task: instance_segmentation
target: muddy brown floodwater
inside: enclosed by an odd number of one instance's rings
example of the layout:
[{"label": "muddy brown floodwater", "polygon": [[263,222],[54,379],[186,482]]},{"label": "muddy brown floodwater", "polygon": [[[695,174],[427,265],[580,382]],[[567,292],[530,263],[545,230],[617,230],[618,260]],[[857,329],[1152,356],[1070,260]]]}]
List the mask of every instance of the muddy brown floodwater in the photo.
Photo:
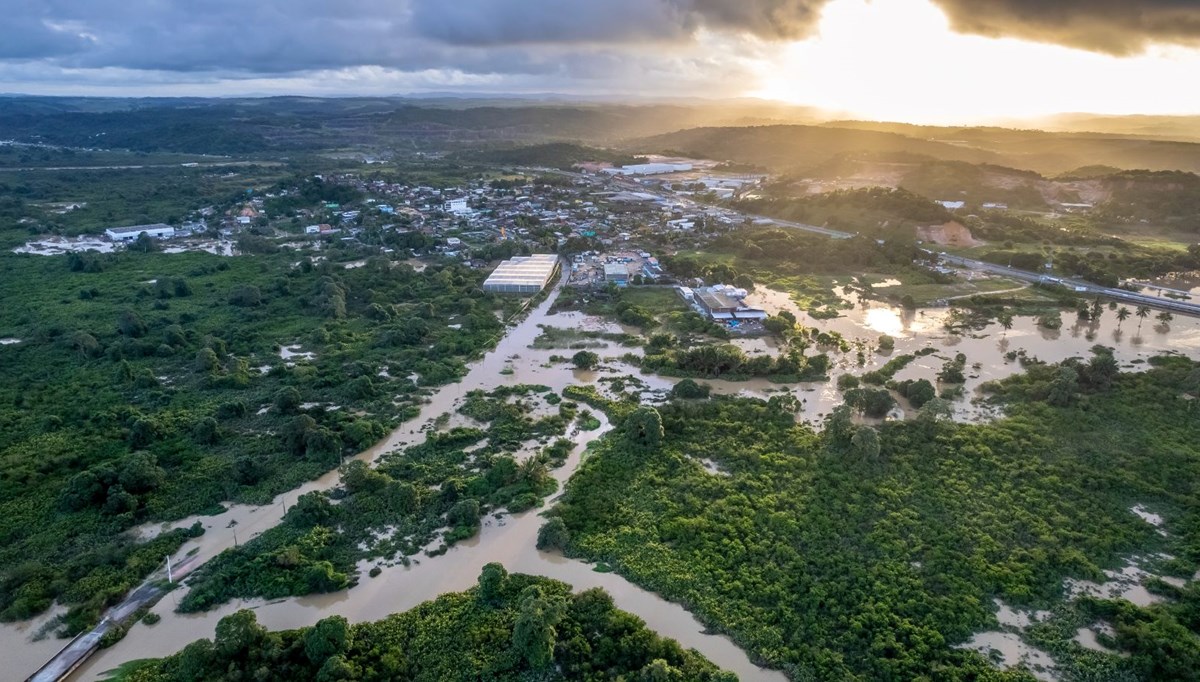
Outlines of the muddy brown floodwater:
[{"label": "muddy brown floodwater", "polygon": [[[179,593],[170,594],[152,610],[163,619],[153,626],[136,623],[120,643],[99,653],[70,679],[101,680],[105,672],[129,660],[169,655],[195,639],[212,636],[218,619],[240,608],[254,608],[260,622],[272,629],[297,628],[337,613],[355,622],[376,620],[444,594],[473,586],[483,565],[495,560],[512,571],[541,575],[571,583],[577,591],[599,586],[610,593],[618,607],[640,616],[654,630],[700,652],[715,663],[747,680],[784,680],[782,673],[759,668],[727,637],[709,634],[690,612],[611,573],[595,572],[591,565],[535,549],[536,534],[542,522],[536,511],[487,518],[480,533],[438,557],[417,556],[410,567],[384,565],[378,578],[364,577],[372,562],[364,562],[362,582],[348,592],[272,601],[238,601],[204,614],[175,614]],[[1115,314],[1108,310],[1095,326],[1077,326],[1074,314],[1063,314],[1063,328],[1056,332],[1039,329],[1031,318],[1019,318],[1007,333],[995,325],[975,334],[955,335],[942,329],[947,309],[909,311],[849,296],[855,307],[835,320],[814,320],[798,309],[786,294],[760,287],[748,301],[771,312],[790,309],[804,325],[838,332],[852,342],[861,340],[871,349],[884,332],[895,338],[895,350],[887,355],[868,351],[863,367],[857,364],[856,353],[830,353],[835,362],[831,381],[783,386],[766,381],[710,382],[715,392],[765,398],[789,391],[803,402],[798,417],[816,424],[842,400],[833,380],[842,373],[858,374],[879,367],[897,355],[932,347],[938,352],[918,359],[896,375],[898,379],[934,378],[945,361],[960,352],[967,354],[968,398],[985,381],[1020,372],[1019,363],[1005,360],[1005,352],[1022,350],[1049,363],[1087,354],[1094,343],[1111,346],[1124,367],[1164,351],[1196,355],[1200,349],[1200,322],[1179,317],[1166,329],[1157,328],[1151,318],[1138,333],[1136,317],[1126,321],[1118,334]],[[598,331],[623,331],[611,322],[577,313],[548,314],[553,294],[506,334],[494,350],[472,364],[463,380],[433,392],[417,417],[401,425],[384,441],[355,457],[366,462],[424,440],[424,428],[445,412],[453,414],[468,391],[522,383],[544,384],[560,392],[568,385],[594,383],[602,378],[637,377],[651,394],[668,391],[676,380],[641,373],[617,359],[631,350],[614,345],[597,351],[605,359],[600,371],[573,370],[569,364],[549,361],[552,355],[569,355],[571,351],[531,349],[542,325]],[[139,528],[134,532],[148,538],[166,529],[203,522],[207,533],[184,546],[178,555],[197,553],[197,565],[239,542],[244,542],[274,525],[301,493],[334,488],[338,481],[336,470],[276,498],[269,506],[232,505],[224,513]],[[0,626],[0,647],[12,673],[29,674],[64,644],[57,640],[29,641],[36,622]],[[577,469],[586,445],[611,428],[601,414],[602,429],[573,435],[577,448],[555,476],[562,484]],[[749,353],[777,352],[772,339],[744,339],[733,341]],[[971,405],[969,399],[956,403],[956,419],[985,419],[992,415]]]},{"label": "muddy brown floodwater", "polygon": [[[337,593],[265,602],[261,600],[237,601],[203,614],[175,614],[179,593],[170,594],[152,610],[163,618],[154,627],[136,623],[122,642],[101,652],[72,676],[72,680],[102,680],[106,672],[129,660],[169,655],[197,638],[213,636],[218,619],[241,608],[253,608],[260,622],[273,630],[308,626],[329,615],[342,615],[354,622],[376,620],[447,593],[472,587],[485,563],[500,562],[510,571],[541,575],[570,583],[577,591],[600,586],[612,595],[617,606],[642,618],[655,631],[696,649],[720,667],[735,672],[742,680],[786,680],[780,672],[758,668],[728,637],[705,633],[705,627],[688,611],[613,574],[597,572],[588,564],[536,549],[536,534],[542,522],[536,509],[521,514],[487,518],[477,537],[459,543],[440,557],[417,556],[411,567],[385,565],[377,578],[363,577],[358,587]],[[430,396],[418,417],[401,425],[386,440],[356,457],[367,461],[424,440],[423,428],[443,413],[453,413],[469,391],[522,383],[544,384],[559,392],[568,385],[592,382],[603,376],[626,375],[635,371],[617,364],[601,372],[581,372],[562,362],[550,363],[550,356],[566,352],[529,348],[541,331],[539,325],[605,330],[612,327],[603,321],[576,313],[548,314],[553,295],[508,332],[493,351],[471,365],[462,382],[443,387]],[[235,505],[219,516],[184,519],[175,523],[138,529],[143,538],[199,520],[206,526],[206,533],[180,550],[181,555],[196,550],[205,561],[237,542],[243,542],[280,522],[285,507],[306,491],[331,489],[338,481],[337,472],[331,472],[262,506]],[[565,465],[553,473],[562,485],[578,467],[587,444],[606,433],[611,426],[600,414],[601,429],[572,435],[576,446]],[[650,389],[669,389],[674,382],[646,376]],[[363,562],[363,572],[375,563]]]}]

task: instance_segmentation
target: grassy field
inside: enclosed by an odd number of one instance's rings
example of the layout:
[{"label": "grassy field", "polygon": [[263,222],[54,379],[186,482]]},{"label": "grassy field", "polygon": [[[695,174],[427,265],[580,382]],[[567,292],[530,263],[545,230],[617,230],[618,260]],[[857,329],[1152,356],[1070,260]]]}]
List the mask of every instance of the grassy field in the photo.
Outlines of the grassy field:
[{"label": "grassy field", "polygon": [[681,299],[673,287],[630,287],[622,292],[621,300],[646,309],[656,316],[673,312],[679,312],[688,310],[688,306]]},{"label": "grassy field", "polygon": [[[910,297],[918,306],[931,304],[937,301],[1006,291],[1025,288],[1027,285],[1019,281],[1003,278],[976,279],[972,281],[961,279],[949,284],[923,282],[907,283],[901,278],[901,284],[890,286],[873,286],[875,294],[890,298],[895,297],[899,298]],[[865,275],[860,277],[860,281],[872,283],[886,279],[886,276],[877,276]]]}]

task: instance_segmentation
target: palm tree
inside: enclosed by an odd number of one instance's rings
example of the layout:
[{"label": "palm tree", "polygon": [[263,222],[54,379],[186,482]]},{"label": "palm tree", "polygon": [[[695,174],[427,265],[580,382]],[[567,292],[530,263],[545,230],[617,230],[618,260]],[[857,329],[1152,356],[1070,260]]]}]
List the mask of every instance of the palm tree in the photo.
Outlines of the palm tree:
[{"label": "palm tree", "polygon": [[1167,328],[1173,319],[1173,315],[1170,312],[1164,311],[1158,314],[1156,318],[1160,323],[1162,327]]},{"label": "palm tree", "polygon": [[1005,331],[1001,336],[1006,336],[1007,332],[1013,327],[1013,315],[1005,310],[998,317],[998,321]]},{"label": "palm tree", "polygon": [[1091,306],[1091,319],[1095,321],[1099,320],[1102,314],[1103,310],[1103,305],[1098,297],[1094,301]]},{"label": "palm tree", "polygon": [[1140,332],[1142,325],[1144,321],[1150,314],[1150,307],[1142,305],[1137,307],[1135,315],[1139,317],[1139,321],[1138,330]]},{"label": "palm tree", "polygon": [[1127,307],[1121,306],[1117,312],[1116,316],[1118,320],[1118,330],[1120,330],[1121,326],[1125,320],[1129,318],[1131,314],[1130,310]]}]

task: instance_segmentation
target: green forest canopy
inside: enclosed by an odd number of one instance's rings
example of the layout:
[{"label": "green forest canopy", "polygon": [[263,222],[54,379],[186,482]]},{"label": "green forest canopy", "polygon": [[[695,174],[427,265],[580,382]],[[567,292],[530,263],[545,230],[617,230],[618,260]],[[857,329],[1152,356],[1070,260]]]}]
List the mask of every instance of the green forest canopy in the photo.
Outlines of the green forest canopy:
[{"label": "green forest canopy", "polygon": [[257,624],[252,611],[242,610],[219,621],[214,640],[198,640],[170,658],[128,664],[116,678],[122,682],[182,682],[196,680],[259,680],[263,682],[303,680],[415,681],[488,680],[499,682],[525,680],[656,680],[686,682],[730,682],[737,677],[719,670],[693,650],[684,650],[674,641],[657,636],[639,618],[616,609],[610,596],[598,587],[573,595],[566,583],[520,574],[509,575],[499,563],[484,566],[478,585],[467,592],[448,594],[377,622],[350,625],[340,616],[327,617],[311,627],[271,633]]},{"label": "green forest canopy", "polygon": [[[998,671],[976,653],[952,647],[978,631],[996,627],[991,601],[995,596],[1017,606],[1047,608],[1062,604],[1064,576],[1104,581],[1101,572],[1133,554],[1168,553],[1176,558],[1156,570],[1190,578],[1200,562],[1200,501],[1194,483],[1200,476],[1200,424],[1184,396],[1200,389],[1200,369],[1185,358],[1162,358],[1147,372],[1118,374],[1111,356],[1101,351],[1092,361],[1040,367],[993,387],[1010,416],[989,424],[958,424],[927,415],[875,429],[855,425],[840,408],[820,434],[797,423],[782,403],[730,398],[671,403],[661,408],[662,444],[651,447],[618,426],[576,474],[559,509],[570,555],[605,562],[636,583],[689,607],[708,625],[730,634],[756,658],[801,680],[1029,679],[1026,673]],[[1200,626],[1194,585],[1178,594],[1179,605],[1136,611],[1118,622],[1118,644],[1133,656],[1123,659],[1087,652],[1070,642],[1076,622],[1054,644],[1065,679],[1176,679],[1169,670],[1200,670]],[[1163,512],[1167,538],[1129,511],[1135,503]],[[701,461],[714,462],[725,474],[707,472]]]}]

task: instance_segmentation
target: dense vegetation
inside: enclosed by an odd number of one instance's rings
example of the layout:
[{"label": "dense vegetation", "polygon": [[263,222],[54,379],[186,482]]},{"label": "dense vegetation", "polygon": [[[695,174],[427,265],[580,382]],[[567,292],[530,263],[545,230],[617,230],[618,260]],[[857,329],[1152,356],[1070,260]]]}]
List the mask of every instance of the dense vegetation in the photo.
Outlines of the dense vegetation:
[{"label": "dense vegetation", "polygon": [[[478,290],[481,273],[456,266],[430,268],[423,273],[380,259],[356,269],[294,260],[288,253],[224,259],[206,254],[129,253],[62,257],[7,256],[0,260],[0,287],[12,293],[0,309],[0,336],[21,340],[0,350],[0,618],[23,619],[46,609],[56,597],[74,606],[68,629],[77,630],[176,547],[163,540],[152,550],[153,561],[115,538],[143,521],[174,519],[213,510],[226,500],[260,503],[338,465],[342,457],[378,441],[398,419],[415,412],[421,388],[458,379],[466,359],[492,345],[503,329],[493,311],[502,304]],[[281,345],[299,354],[281,359]]]},{"label": "dense vegetation", "polygon": [[949,222],[954,217],[942,205],[905,189],[891,189],[882,186],[795,197],[759,199],[737,202],[737,208],[748,213],[766,215],[787,220],[876,235],[911,234],[913,226]]},{"label": "dense vegetation", "polygon": [[[179,608],[184,611],[204,610],[233,598],[274,598],[343,589],[356,581],[355,564],[365,558],[408,564],[408,558],[441,540],[433,554],[444,552],[447,547],[478,532],[482,516],[503,509],[516,513],[535,507],[557,487],[548,470],[562,464],[573,445],[561,437],[577,415],[577,405],[563,401],[543,385],[503,386],[489,393],[472,391],[459,411],[484,428],[458,427],[429,433],[423,442],[385,456],[377,469],[355,460],[341,467],[341,486],[330,495],[310,493],[300,497],[281,523],[239,547],[224,552],[197,571]],[[538,419],[532,413],[536,407],[548,408],[547,402],[558,407]],[[524,448],[534,450],[520,462],[514,455]]]},{"label": "dense vegetation", "polygon": [[619,166],[644,162],[645,158],[610,150],[565,143],[549,143],[522,147],[481,151],[465,154],[465,158],[481,162],[555,168],[567,170],[582,162],[606,162]]},{"label": "dense vegetation", "polygon": [[262,166],[246,166],[235,169],[190,168],[176,167],[111,170],[45,170],[21,173],[0,173],[0,243],[16,245],[36,235],[49,234],[75,235],[102,232],[105,228],[162,222],[177,225],[192,212],[208,206],[223,206],[246,196],[246,188],[269,186],[280,176],[279,169]]},{"label": "dense vegetation", "polygon": [[647,354],[636,362],[645,370],[668,376],[735,380],[753,378],[767,378],[781,382],[798,382],[823,380],[831,364],[828,356],[824,354],[807,356],[797,349],[788,350],[776,356],[764,354],[749,356],[736,345],[728,344],[700,344],[684,348],[666,347],[657,344],[647,348]]},{"label": "dense vegetation", "polygon": [[[980,655],[950,646],[995,623],[990,601],[994,596],[1016,605],[1048,606],[1060,603],[1064,576],[1095,579],[1130,554],[1166,551],[1177,558],[1161,569],[1189,579],[1200,561],[1200,499],[1192,482],[1200,475],[1200,427],[1183,395],[1200,391],[1200,369],[1183,358],[1160,359],[1144,374],[1119,374],[1111,355],[1100,351],[1091,361],[1032,366],[1027,374],[990,387],[1010,415],[992,424],[965,425],[942,420],[932,405],[913,420],[873,428],[853,424],[845,407],[835,411],[820,435],[797,423],[785,402],[727,398],[666,404],[654,418],[621,409],[628,416],[573,478],[557,514],[564,523],[557,541],[571,554],[605,562],[632,580],[686,605],[712,626],[730,634],[756,657],[799,680],[1030,679],[1026,673],[997,671]],[[1180,626],[1154,626],[1155,616],[1118,616],[1118,644],[1141,652],[1129,659],[1090,657],[1067,641],[1062,650],[1079,655],[1068,667],[1074,679],[1176,679],[1154,674],[1154,651],[1189,657],[1197,650],[1197,622],[1188,613],[1175,616]],[[1160,511],[1168,518],[1166,538],[1129,511],[1137,503]],[[1198,669],[1191,658],[1176,662],[1175,670]],[[714,461],[726,475],[709,473],[702,460]]]},{"label": "dense vegetation", "polygon": [[116,678],[122,682],[169,682],[235,680],[285,681],[300,680],[416,681],[481,680],[505,681],[544,680],[651,680],[701,682],[728,682],[736,677],[718,669],[693,650],[683,650],[676,642],[656,636],[636,617],[616,609],[610,596],[598,588],[571,595],[570,586],[561,582],[508,572],[499,564],[487,564],[480,575],[479,584],[467,592],[448,594],[377,622],[352,625],[340,616],[328,617],[305,629],[272,633],[257,624],[252,611],[242,610],[219,621],[214,639],[194,642],[177,654],[164,659],[137,662],[125,667]]}]

